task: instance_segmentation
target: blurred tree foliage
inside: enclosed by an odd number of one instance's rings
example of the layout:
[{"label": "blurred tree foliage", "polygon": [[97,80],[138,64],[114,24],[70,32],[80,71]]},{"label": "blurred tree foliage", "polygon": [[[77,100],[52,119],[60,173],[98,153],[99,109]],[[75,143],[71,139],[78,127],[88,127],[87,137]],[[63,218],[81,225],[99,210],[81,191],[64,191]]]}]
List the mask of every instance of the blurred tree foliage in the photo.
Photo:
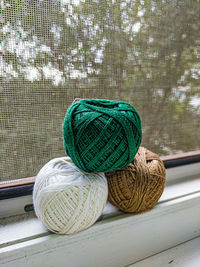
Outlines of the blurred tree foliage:
[{"label": "blurred tree foliage", "polygon": [[1,126],[0,132],[1,144],[1,180],[31,176],[35,175],[43,164],[52,158],[64,155],[62,136],[62,123],[66,110],[75,97],[86,98],[104,98],[124,100],[135,106],[142,118],[143,134],[143,145],[160,155],[200,149],[200,87],[199,83],[200,73],[200,2],[196,0],[119,0],[23,0],[0,0],[0,80]]}]

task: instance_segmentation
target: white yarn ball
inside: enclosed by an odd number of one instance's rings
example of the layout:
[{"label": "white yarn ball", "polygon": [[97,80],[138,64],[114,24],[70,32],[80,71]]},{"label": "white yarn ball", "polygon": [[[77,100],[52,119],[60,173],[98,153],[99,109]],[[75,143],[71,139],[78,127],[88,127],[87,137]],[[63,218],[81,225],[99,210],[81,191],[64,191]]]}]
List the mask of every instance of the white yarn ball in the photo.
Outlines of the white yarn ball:
[{"label": "white yarn ball", "polygon": [[75,166],[69,157],[63,157],[61,158],[57,158],[50,161],[41,169],[37,175],[33,191],[33,201],[36,214],[50,231],[62,234],[71,234],[85,229],[94,224],[101,214],[106,204],[108,193],[107,181],[104,173],[86,173]]}]

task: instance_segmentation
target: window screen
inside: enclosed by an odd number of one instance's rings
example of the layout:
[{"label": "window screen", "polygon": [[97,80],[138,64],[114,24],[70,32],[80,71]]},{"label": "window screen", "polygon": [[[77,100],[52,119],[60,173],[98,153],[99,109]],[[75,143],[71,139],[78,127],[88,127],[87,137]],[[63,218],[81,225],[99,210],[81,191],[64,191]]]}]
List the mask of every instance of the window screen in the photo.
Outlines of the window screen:
[{"label": "window screen", "polygon": [[143,131],[143,138],[142,145],[161,155],[171,154],[199,149],[200,145],[200,64],[200,2],[195,0],[164,0],[160,1],[146,0],[76,0],[72,1],[68,0],[0,0],[0,100],[1,104],[0,151],[0,166],[1,180],[7,180],[34,176],[43,165],[52,158],[65,155],[63,146],[62,131],[62,124],[66,110],[75,97],[123,100],[133,105],[141,115]]}]

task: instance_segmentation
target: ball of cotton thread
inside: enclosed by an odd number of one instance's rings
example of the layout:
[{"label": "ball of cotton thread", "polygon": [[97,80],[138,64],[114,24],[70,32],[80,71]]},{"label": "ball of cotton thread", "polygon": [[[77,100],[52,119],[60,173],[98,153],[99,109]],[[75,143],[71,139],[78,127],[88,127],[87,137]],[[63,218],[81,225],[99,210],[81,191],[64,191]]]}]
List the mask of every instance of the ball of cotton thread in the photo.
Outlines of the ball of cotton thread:
[{"label": "ball of cotton thread", "polygon": [[75,165],[79,168],[87,172],[106,172],[115,170],[126,167],[133,159],[140,145],[142,136],[141,123],[140,116],[133,106],[125,102],[102,99],[76,99],[69,108],[66,113],[63,125],[63,129],[64,147],[67,155],[70,156]]},{"label": "ball of cotton thread", "polygon": [[69,157],[60,157],[62,158],[57,158],[50,161],[40,170],[36,178],[33,193],[33,200],[35,212],[38,217],[50,231],[61,234],[72,234],[84,230],[94,224],[101,214],[106,204],[108,192],[107,182],[104,173],[87,173],[77,168],[73,163]]},{"label": "ball of cotton thread", "polygon": [[140,147],[132,163],[125,168],[115,171],[106,173],[108,184],[108,200],[122,211],[129,212],[139,213],[153,208],[153,206],[157,203],[163,192],[166,180],[166,171],[163,163],[159,156],[143,147]]}]

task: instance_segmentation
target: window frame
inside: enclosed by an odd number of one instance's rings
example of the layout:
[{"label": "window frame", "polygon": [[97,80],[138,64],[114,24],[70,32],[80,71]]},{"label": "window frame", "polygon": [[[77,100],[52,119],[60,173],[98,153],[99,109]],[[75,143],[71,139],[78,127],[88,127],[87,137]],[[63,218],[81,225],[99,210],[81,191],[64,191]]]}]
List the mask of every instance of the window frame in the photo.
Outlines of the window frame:
[{"label": "window frame", "polygon": [[[35,177],[30,177],[28,178],[17,179],[13,180],[0,182],[0,200],[3,200],[11,198],[15,198],[17,197],[31,195],[32,193],[35,180]],[[192,151],[190,152],[161,157],[164,163],[166,169],[196,163],[200,162],[200,150],[195,150],[197,151]]]},{"label": "window frame", "polygon": [[[112,217],[105,217],[100,220],[91,227],[81,232],[71,235],[59,235],[49,232],[41,227],[40,221],[35,218],[29,220],[27,219],[16,222],[0,227],[1,233],[5,237],[10,236],[9,242],[4,242],[0,248],[0,265],[8,267],[17,266],[40,266],[42,262],[46,266],[66,266],[66,262],[71,266],[126,266],[156,254],[167,249],[178,245],[200,235],[200,230],[199,226],[200,220],[199,206],[200,200],[200,191],[191,194],[160,203],[153,209],[147,212],[135,215],[131,214],[112,214]],[[15,238],[17,233],[19,238]]]},{"label": "window frame", "polygon": [[[200,220],[199,208],[200,200],[200,161],[197,162],[197,153],[196,151],[193,164],[182,164],[177,167],[173,167],[166,166],[167,170],[167,181],[165,190],[157,205],[150,211],[136,215],[123,213],[115,209],[105,208],[104,212],[97,222],[91,227],[77,234],[61,236],[49,232],[35,216],[33,212],[26,214],[32,206],[32,196],[28,195],[14,198],[5,199],[0,202],[0,216],[2,211],[5,212],[3,218],[0,222],[5,222],[0,227],[0,234],[3,242],[0,246],[0,262],[7,267],[14,264],[24,266],[44,262],[50,266],[51,264],[65,266],[62,261],[66,259],[66,254],[72,265],[80,261],[78,256],[82,255],[84,248],[88,248],[85,257],[80,259],[82,263],[87,263],[87,266],[93,266],[93,255],[100,263],[101,254],[106,253],[103,262],[105,265],[109,262],[116,266],[122,260],[121,267],[143,259],[196,237],[200,235],[200,230],[199,226]],[[170,159],[165,157],[164,164]],[[120,249],[120,253],[113,254]],[[32,180],[25,179],[28,183]]]},{"label": "window frame", "polygon": [[[35,177],[26,178],[22,179],[9,181],[8,183],[4,182],[0,182],[0,218],[6,218],[12,216],[26,214],[34,210],[32,196],[33,186],[34,188]],[[168,183],[173,183],[182,182],[186,179],[191,175],[193,177],[199,174],[200,166],[200,150],[196,151],[170,156],[161,157],[167,170],[167,176],[166,187]],[[189,168],[186,166],[191,166]]]}]

